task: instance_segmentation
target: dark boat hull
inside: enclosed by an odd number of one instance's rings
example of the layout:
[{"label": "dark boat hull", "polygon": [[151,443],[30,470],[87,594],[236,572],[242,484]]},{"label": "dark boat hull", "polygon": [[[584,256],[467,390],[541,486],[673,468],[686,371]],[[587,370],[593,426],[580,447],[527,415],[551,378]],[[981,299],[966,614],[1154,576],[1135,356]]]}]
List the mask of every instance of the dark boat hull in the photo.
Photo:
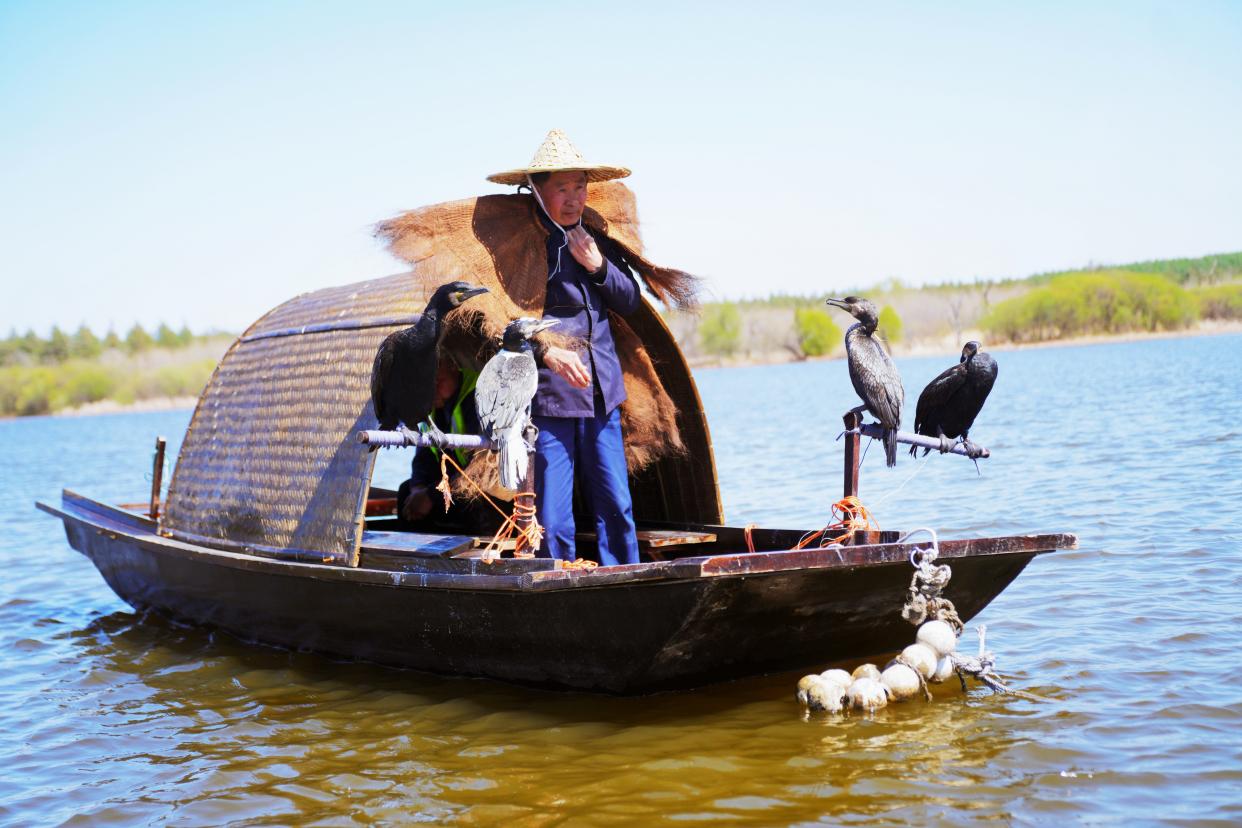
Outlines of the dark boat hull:
[{"label": "dark boat hull", "polygon": [[[354,569],[261,558],[194,546],[158,536],[151,524],[68,494],[62,509],[44,508],[63,518],[70,544],[91,559],[115,593],[136,608],[157,610],[180,620],[219,627],[245,639],[444,674],[485,677],[527,684],[631,694],[695,686],[728,679],[893,652],[913,640],[911,627],[899,614],[912,571],[904,553],[841,558],[839,550],[704,558],[626,568],[612,574],[551,572],[518,576],[425,574]],[[1061,536],[1047,536],[1049,544],[1011,543],[1012,551],[978,552],[950,559],[954,575],[947,593],[965,620],[975,615],[1023,570],[1031,559]]]}]

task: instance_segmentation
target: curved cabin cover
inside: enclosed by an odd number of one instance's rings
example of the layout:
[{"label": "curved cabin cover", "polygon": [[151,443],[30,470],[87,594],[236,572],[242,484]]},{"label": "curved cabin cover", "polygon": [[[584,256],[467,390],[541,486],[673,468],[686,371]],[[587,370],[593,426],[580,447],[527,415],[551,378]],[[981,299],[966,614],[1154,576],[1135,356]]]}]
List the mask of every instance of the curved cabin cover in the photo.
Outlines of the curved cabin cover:
[{"label": "curved cabin cover", "polygon": [[[413,323],[437,285],[461,277],[491,287],[494,305],[484,314],[461,314],[456,342],[472,332],[481,344],[506,317],[542,309],[512,279],[501,232],[507,221],[536,221],[525,196],[487,196],[419,210],[380,226],[396,253],[412,261],[411,272],[305,294],[280,305],[252,325],[227,351],[201,396],[182,445],[159,527],[169,537],[240,551],[356,566],[374,455],[355,439],[357,430],[375,427],[369,381],[375,352],[384,337]],[[707,422],[688,366],[659,313],[645,300],[617,331],[629,401],[623,405],[623,428],[636,439],[628,455],[636,521],[720,523],[722,516]],[[658,268],[642,258],[633,198],[623,184],[592,184],[587,221],[615,242],[650,290],[668,301],[682,300],[674,272]],[[541,290],[546,280],[546,263],[526,262],[539,277],[527,282]],[[485,348],[453,350],[459,361],[480,361]]]}]

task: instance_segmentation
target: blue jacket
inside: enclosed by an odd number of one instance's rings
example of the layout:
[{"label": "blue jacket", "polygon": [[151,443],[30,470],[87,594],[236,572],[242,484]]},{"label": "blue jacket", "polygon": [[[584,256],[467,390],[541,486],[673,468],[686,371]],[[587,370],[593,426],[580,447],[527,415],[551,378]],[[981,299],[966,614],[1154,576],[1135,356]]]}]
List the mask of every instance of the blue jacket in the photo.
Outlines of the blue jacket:
[{"label": "blue jacket", "polygon": [[562,233],[541,213],[539,217],[549,232],[547,239],[549,277],[544,307],[544,318],[557,318],[561,323],[550,332],[582,340],[579,354],[592,376],[592,385],[582,389],[576,388],[547,367],[540,366],[538,390],[532,404],[532,414],[539,416],[570,418],[595,416],[595,394],[602,396],[604,413],[609,414],[626,399],[621,368],[608,319],[609,310],[624,316],[633,312],[640,303],[639,286],[626,266],[617,264],[607,256],[612,246],[607,239],[592,234],[605,257],[604,266],[595,274],[588,273],[572,255],[567,246],[559,251],[559,270],[557,252],[564,241]]}]

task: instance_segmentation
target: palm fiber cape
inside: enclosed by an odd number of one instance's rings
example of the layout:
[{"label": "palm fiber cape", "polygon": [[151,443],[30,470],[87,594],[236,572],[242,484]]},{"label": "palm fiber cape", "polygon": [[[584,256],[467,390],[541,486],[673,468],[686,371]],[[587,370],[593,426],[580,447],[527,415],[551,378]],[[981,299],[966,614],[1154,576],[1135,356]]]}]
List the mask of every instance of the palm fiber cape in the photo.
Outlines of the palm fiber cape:
[{"label": "palm fiber cape", "polygon": [[[392,253],[412,265],[415,278],[428,294],[443,282],[461,278],[488,287],[490,292],[471,300],[446,316],[443,348],[465,367],[476,369],[495,351],[504,328],[513,317],[543,315],[548,270],[545,241],[549,232],[538,218],[533,197],[523,194],[483,196],[416,209],[376,225],[376,235],[386,240]],[[628,399],[621,406],[629,474],[637,474],[662,458],[685,454],[677,409],[646,344],[628,321],[614,313],[610,320]],[[682,271],[657,266],[643,256],[633,193],[622,184],[612,181],[590,184],[583,223],[597,240],[604,255],[636,272],[649,291],[662,302],[681,307],[693,306],[698,279]],[[635,316],[655,313],[645,301]],[[538,336],[547,342],[558,341],[551,330]]]}]

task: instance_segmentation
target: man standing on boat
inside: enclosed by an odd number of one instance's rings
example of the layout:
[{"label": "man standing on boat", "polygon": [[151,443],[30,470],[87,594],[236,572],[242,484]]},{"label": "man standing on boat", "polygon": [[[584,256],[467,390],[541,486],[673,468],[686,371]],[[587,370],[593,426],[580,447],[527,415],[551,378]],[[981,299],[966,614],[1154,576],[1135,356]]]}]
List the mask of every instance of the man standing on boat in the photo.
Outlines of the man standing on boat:
[{"label": "man standing on boat", "polygon": [[535,460],[535,484],[538,519],[546,532],[539,555],[569,561],[576,560],[573,496],[576,470],[585,504],[594,515],[600,562],[605,565],[635,563],[639,560],[619,408],[626,398],[621,368],[608,318],[609,311],[625,316],[637,309],[640,299],[638,284],[619,256],[608,257],[609,238],[594,235],[581,224],[589,183],[628,177],[628,168],[588,164],[560,130],[551,130],[528,166],[488,176],[491,182],[529,187],[545,231],[548,273],[543,317],[559,319],[558,333],[578,340],[572,348],[548,345],[535,349],[540,366],[538,390],[532,404],[532,420],[539,430]]}]

